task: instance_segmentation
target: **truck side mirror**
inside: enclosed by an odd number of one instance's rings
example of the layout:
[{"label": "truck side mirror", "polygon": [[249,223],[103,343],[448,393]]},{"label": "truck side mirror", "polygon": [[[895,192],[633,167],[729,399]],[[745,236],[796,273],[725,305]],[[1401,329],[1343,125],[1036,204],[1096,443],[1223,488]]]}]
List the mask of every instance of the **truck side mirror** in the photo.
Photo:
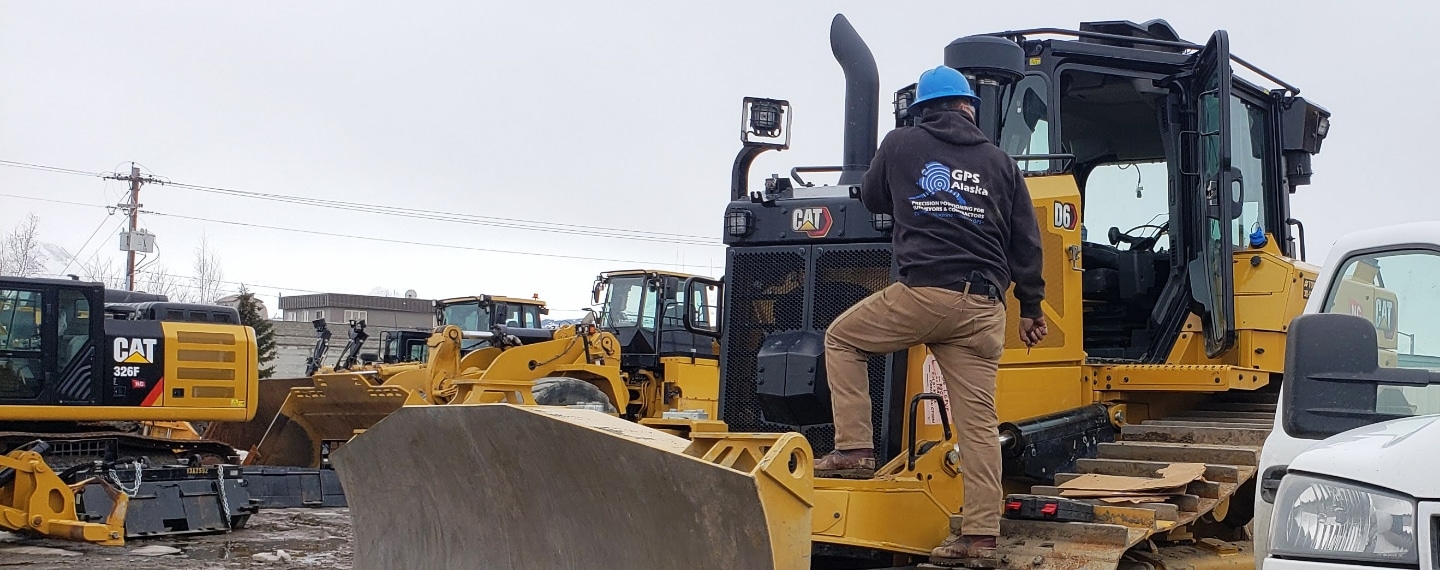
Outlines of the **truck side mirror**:
[{"label": "truck side mirror", "polygon": [[1283,414],[1281,423],[1285,431],[1293,437],[1318,440],[1348,430],[1411,415],[1387,400],[1400,387],[1422,387],[1440,383],[1440,374],[1426,369],[1384,368],[1380,367],[1379,346],[1374,325],[1361,317],[1345,314],[1312,314],[1300,316],[1293,321],[1287,334],[1286,372],[1282,386]]}]

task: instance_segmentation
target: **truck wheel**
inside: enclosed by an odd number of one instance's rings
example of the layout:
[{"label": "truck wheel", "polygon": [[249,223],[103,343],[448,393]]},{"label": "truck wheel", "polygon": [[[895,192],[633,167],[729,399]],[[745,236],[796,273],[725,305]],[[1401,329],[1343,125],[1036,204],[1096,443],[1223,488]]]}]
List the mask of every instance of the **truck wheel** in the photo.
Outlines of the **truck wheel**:
[{"label": "truck wheel", "polygon": [[547,377],[535,381],[532,391],[533,396],[537,404],[552,406],[565,406],[586,403],[603,403],[606,413],[615,413],[616,409],[610,402],[608,397],[599,388],[592,384],[579,379],[564,377]]}]

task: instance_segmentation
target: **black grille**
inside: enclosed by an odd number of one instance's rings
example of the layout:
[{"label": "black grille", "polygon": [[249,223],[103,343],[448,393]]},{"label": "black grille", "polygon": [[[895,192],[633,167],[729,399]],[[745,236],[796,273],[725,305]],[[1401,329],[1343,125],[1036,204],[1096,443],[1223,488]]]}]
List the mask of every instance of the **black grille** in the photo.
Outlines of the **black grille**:
[{"label": "black grille", "polygon": [[756,355],[765,336],[773,332],[800,329],[804,313],[804,285],[806,281],[806,256],[797,249],[787,248],[781,251],[739,252],[732,250],[729,260],[726,312],[726,330],[723,363],[722,417],[732,432],[762,432],[785,431],[785,427],[763,422],[756,391]]},{"label": "black grille", "polygon": [[813,311],[813,328],[824,329],[843,312],[866,297],[889,285],[891,257],[889,248],[846,249],[820,248],[815,263],[815,301]]},{"label": "black grille", "polygon": [[[727,291],[726,337],[723,346],[721,416],[733,432],[768,432],[791,431],[796,428],[763,420],[756,393],[756,354],[767,334],[791,330],[823,330],[850,306],[890,284],[891,256],[889,246],[824,246],[767,248],[752,250],[731,250],[727,275],[732,276]],[[871,357],[868,368],[876,449],[886,461],[887,389],[891,357]],[[826,424],[801,429],[818,455],[833,449],[834,426]]]}]

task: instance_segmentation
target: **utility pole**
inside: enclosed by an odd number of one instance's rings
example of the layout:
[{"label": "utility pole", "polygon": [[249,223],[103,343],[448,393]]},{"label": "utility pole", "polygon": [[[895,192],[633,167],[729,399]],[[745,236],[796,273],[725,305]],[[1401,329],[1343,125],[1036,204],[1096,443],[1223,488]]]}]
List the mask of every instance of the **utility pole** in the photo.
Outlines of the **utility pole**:
[{"label": "utility pole", "polygon": [[138,213],[141,206],[138,199],[141,185],[145,183],[160,183],[161,181],[152,177],[141,176],[137,165],[132,162],[129,175],[125,177],[116,172],[104,177],[110,179],[129,181],[129,202],[116,205],[120,209],[127,212],[129,229],[121,238],[121,249],[127,252],[126,281],[126,289],[134,292],[136,280],[136,251],[147,253],[153,251],[153,235],[138,230]]}]

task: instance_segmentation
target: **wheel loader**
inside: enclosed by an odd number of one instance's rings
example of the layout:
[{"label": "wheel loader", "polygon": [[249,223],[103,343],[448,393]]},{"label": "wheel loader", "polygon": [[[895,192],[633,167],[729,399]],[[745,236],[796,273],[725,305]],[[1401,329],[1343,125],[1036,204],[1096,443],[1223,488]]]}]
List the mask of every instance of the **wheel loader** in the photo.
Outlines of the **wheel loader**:
[{"label": "wheel loader", "polygon": [[720,335],[713,299],[720,282],[697,276],[651,270],[629,270],[600,274],[591,293],[601,310],[597,318],[552,330],[540,328],[540,305],[530,301],[486,296],[452,299],[436,303],[441,323],[426,342],[427,361],[316,374],[312,386],[292,388],[267,432],[246,460],[247,464],[320,467],[335,448],[404,406],[417,406],[502,401],[518,404],[556,406],[585,405],[677,435],[719,429],[717,347],[713,337]]},{"label": "wheel loader", "polygon": [[0,457],[0,529],[117,546],[132,537],[222,531],[240,527],[255,510],[238,475],[236,450],[221,443],[194,438],[187,421],[245,421],[254,415],[258,371],[256,341],[252,328],[241,325],[235,308],[175,303],[151,297],[126,303],[105,303],[112,295],[101,284],[66,280],[0,277]]},{"label": "wheel loader", "polygon": [[[1164,20],[1085,22],[1076,30],[1045,28],[963,36],[934,53],[936,59],[966,75],[980,97],[977,125],[1023,169],[1044,243],[1045,311],[1051,334],[1031,349],[1018,339],[1018,305],[1007,294],[1007,337],[996,393],[1007,493],[999,550],[1002,567],[1018,569],[1252,568],[1246,532],[1257,454],[1273,416],[1288,323],[1304,306],[1317,274],[1303,259],[1304,227],[1289,214],[1289,197],[1312,178],[1311,161],[1327,134],[1330,114],[1283,80],[1229,53],[1227,33],[1218,30],[1203,45],[1184,41]],[[869,358],[869,381],[879,471],[873,480],[816,479],[812,459],[834,445],[823,348],[824,328],[849,307],[894,280],[889,216],[868,212],[858,199],[858,185],[876,150],[880,82],[870,50],[842,15],[831,26],[831,48],[845,75],[844,156],[837,166],[799,166],[750,189],[750,165],[761,152],[789,148],[790,102],[747,97],[741,115],[742,149],[734,162],[722,236],[728,248],[723,291],[719,412],[729,431],[671,437],[589,412],[495,405],[403,409],[347,444],[333,459],[350,497],[356,539],[355,568],[478,566],[493,568],[891,568],[920,566],[961,517],[965,467],[949,427],[943,378],[924,346]],[[910,125],[914,84],[894,92],[896,126]],[[834,184],[815,184],[815,172],[838,173]],[[1108,492],[1075,485],[1098,480],[1114,486]],[[1137,493],[1163,483],[1167,493]]]}]

